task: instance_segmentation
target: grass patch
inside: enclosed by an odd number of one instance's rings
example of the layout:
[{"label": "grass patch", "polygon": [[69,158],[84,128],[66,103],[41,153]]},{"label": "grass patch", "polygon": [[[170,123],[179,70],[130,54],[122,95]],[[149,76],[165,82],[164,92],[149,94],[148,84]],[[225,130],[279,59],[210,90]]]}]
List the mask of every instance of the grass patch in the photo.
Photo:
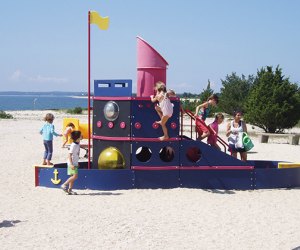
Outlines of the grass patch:
[{"label": "grass patch", "polygon": [[10,114],[8,114],[4,111],[0,110],[0,119],[13,119],[13,116]]},{"label": "grass patch", "polygon": [[76,107],[72,109],[68,109],[66,112],[72,114],[82,114],[83,110],[81,107]]}]

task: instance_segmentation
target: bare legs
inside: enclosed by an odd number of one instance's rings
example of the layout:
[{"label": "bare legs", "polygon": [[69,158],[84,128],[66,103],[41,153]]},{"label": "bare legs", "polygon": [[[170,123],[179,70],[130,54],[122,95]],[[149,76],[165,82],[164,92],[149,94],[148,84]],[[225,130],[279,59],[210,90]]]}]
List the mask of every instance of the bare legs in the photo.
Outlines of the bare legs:
[{"label": "bare legs", "polygon": [[170,116],[162,116],[161,121],[157,121],[156,123],[161,125],[164,135],[161,137],[158,138],[161,140],[161,141],[169,139],[168,132],[168,130],[166,126],[166,122],[168,121],[169,117]]},{"label": "bare legs", "polygon": [[65,136],[65,140],[62,146],[63,149],[67,143],[69,139],[68,136]]},{"label": "bare legs", "polygon": [[168,120],[171,117],[167,116],[164,116],[162,112],[160,107],[159,106],[155,106],[155,110],[156,110],[161,120],[160,121],[156,121],[156,123],[161,125],[163,132],[164,135],[161,137],[158,138],[161,140],[161,141],[169,139],[168,132],[168,128],[167,130],[166,124]]},{"label": "bare legs", "polygon": [[160,118],[161,120],[162,118],[163,114],[160,107],[159,106],[155,106],[155,110],[156,110]]},{"label": "bare legs", "polygon": [[247,161],[247,152],[240,152],[240,156],[242,161]]},{"label": "bare legs", "polygon": [[[240,152],[241,161],[247,161],[247,152]],[[236,158],[237,158],[237,152],[232,152],[232,156]]]},{"label": "bare legs", "polygon": [[65,189],[67,186],[68,184],[69,186],[68,190],[71,191],[73,187],[75,181],[78,177],[78,174],[75,174],[73,175],[67,179],[65,183],[63,183],[61,187],[65,190]]}]

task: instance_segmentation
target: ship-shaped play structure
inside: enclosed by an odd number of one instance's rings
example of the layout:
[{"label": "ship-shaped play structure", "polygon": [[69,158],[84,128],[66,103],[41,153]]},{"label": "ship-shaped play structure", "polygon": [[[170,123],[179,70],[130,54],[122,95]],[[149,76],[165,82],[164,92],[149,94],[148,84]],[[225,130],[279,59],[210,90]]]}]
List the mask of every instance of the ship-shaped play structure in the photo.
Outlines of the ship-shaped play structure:
[{"label": "ship-shaped play structure", "polygon": [[[183,113],[191,118],[191,132],[194,125],[192,112],[182,109],[178,97],[171,98],[174,108],[173,116],[168,120],[167,125],[170,139],[162,142],[158,138],[163,134],[160,126],[156,122],[159,118],[150,99],[150,95],[154,94],[154,86],[157,81],[162,81],[166,83],[166,72],[168,63],[154,48],[141,38],[137,36],[137,96],[132,95],[132,80],[125,79],[105,80],[94,80],[94,87],[92,123],[92,132],[88,139],[93,141],[91,162],[80,162],[79,175],[73,188],[80,189],[113,190],[139,188],[174,188],[178,187],[212,189],[238,189],[242,190],[268,188],[288,188],[300,186],[300,164],[274,161],[251,161],[243,162],[231,156],[226,150],[226,143],[219,137],[219,141],[223,146],[225,151],[220,151],[201,141],[193,140],[192,131],[190,137],[183,134]],[[59,163],[49,168],[35,165],[35,185],[57,188],[67,179],[67,163]]]}]

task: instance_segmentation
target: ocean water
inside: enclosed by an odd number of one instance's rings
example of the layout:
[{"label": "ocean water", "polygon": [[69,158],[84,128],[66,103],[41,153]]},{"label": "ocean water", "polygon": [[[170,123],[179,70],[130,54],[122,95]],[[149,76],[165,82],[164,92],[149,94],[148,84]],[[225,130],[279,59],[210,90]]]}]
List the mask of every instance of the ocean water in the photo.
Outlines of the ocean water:
[{"label": "ocean water", "polygon": [[40,93],[34,94],[0,94],[0,110],[8,111],[19,110],[34,110],[57,109],[66,109],[78,107],[87,108],[88,106],[88,100],[86,96],[74,96],[74,93],[59,94],[38,94]]}]

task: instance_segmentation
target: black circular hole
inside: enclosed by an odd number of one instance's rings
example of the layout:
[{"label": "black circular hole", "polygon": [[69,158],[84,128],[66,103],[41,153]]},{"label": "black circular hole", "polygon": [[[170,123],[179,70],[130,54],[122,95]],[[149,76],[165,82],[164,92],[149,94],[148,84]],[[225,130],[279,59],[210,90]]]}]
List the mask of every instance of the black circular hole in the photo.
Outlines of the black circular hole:
[{"label": "black circular hole", "polygon": [[139,160],[141,162],[145,162],[149,161],[152,155],[152,153],[150,149],[150,148],[143,146],[137,149],[135,154],[138,161]]},{"label": "black circular hole", "polygon": [[174,158],[175,152],[174,154],[174,149],[172,147],[168,146],[167,146],[165,147],[164,147],[160,150],[159,155],[161,160],[165,162],[171,162]]}]

